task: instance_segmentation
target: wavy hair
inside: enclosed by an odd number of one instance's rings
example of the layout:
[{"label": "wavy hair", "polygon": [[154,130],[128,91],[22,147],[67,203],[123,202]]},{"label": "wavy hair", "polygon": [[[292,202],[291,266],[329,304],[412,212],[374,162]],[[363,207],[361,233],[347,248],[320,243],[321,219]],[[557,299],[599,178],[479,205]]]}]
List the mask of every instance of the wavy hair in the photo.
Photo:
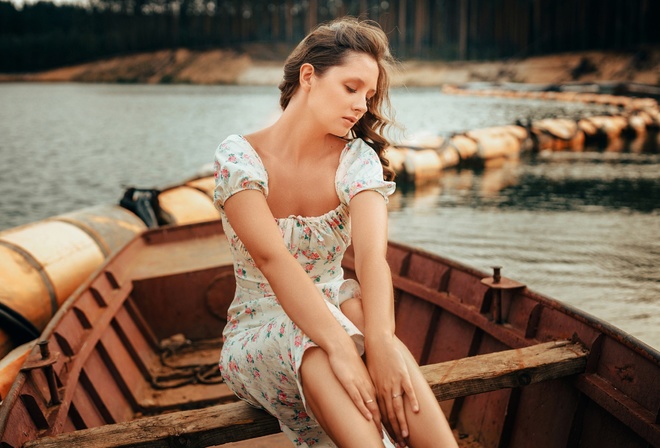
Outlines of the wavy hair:
[{"label": "wavy hair", "polygon": [[388,38],[376,22],[368,20],[361,20],[351,17],[343,17],[318,26],[303,39],[285,61],[283,79],[279,85],[280,93],[280,105],[284,111],[299,87],[300,67],[306,63],[311,64],[318,76],[322,76],[330,67],[342,65],[349,52],[363,53],[372,56],[378,65],[379,73],[375,95],[367,101],[367,111],[351,130],[353,138],[362,138],[377,154],[383,167],[384,180],[394,180],[394,173],[384,153],[389,143],[384,134],[386,128],[394,122],[388,115],[392,116],[389,95],[389,73],[395,62],[390,52]]}]

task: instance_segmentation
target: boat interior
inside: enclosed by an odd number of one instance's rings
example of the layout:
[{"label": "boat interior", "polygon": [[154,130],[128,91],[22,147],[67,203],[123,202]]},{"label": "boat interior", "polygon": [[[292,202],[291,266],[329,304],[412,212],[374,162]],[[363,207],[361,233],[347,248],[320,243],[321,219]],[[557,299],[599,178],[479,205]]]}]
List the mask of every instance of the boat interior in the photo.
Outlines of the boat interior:
[{"label": "boat interior", "polygon": [[[117,253],[63,305],[42,335],[42,342],[28,359],[0,411],[2,440],[0,447],[137,446],[288,446],[273,418],[238,401],[219,378],[217,366],[226,311],[235,291],[231,255],[219,221],[147,231]],[[395,287],[397,333],[419,362],[458,437],[480,441],[475,446],[525,446],[532,439],[535,446],[611,446],[613,436],[628,446],[647,447],[657,436],[657,394],[646,394],[646,386],[657,381],[656,359],[629,341],[616,337],[614,332],[551,300],[530,292],[521,284],[495,274],[490,277],[471,268],[392,242],[387,253]],[[343,262],[347,276],[355,276],[350,251]],[[609,364],[626,366],[628,378]],[[621,400],[629,405],[611,411]]]}]

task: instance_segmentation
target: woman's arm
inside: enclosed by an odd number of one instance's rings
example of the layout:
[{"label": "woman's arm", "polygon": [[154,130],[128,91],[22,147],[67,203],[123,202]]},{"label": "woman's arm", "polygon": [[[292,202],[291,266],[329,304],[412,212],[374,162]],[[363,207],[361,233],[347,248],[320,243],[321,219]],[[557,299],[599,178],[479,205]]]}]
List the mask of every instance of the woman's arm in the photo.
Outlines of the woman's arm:
[{"label": "woman's arm", "polygon": [[354,247],[356,272],[361,286],[364,317],[364,329],[367,364],[376,388],[382,414],[393,428],[399,442],[409,435],[405,416],[403,398],[398,394],[405,394],[413,410],[418,411],[419,407],[404,358],[396,346],[394,335],[395,326],[394,317],[393,289],[390,270],[386,259],[387,243],[387,214],[386,203],[378,192],[366,190],[356,195],[350,202],[352,241]]},{"label": "woman's arm", "polygon": [[375,393],[370,377],[358,353],[354,342],[328,309],[321,295],[305,271],[289,252],[283,243],[281,233],[262,193],[255,190],[244,190],[228,198],[223,205],[225,213],[234,230],[247,249],[257,266],[266,278],[284,310],[302,331],[327,353],[335,374],[353,401],[366,418],[380,420],[377,408],[373,408],[375,415],[367,409],[365,402],[374,397]]}]

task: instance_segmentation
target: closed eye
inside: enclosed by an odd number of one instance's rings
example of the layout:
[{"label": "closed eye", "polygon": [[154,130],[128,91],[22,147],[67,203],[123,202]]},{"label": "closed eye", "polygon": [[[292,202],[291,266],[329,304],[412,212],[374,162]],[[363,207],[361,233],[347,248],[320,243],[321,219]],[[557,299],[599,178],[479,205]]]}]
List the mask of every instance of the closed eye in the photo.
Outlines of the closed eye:
[{"label": "closed eye", "polygon": [[348,92],[351,93],[355,93],[358,91],[355,89],[350,88],[352,87],[347,86],[345,86]]}]

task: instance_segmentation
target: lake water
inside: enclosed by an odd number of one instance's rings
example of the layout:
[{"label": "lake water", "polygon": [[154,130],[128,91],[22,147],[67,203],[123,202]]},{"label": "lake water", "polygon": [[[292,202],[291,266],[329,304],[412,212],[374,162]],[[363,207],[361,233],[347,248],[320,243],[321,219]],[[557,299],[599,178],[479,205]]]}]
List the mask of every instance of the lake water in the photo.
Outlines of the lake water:
[{"label": "lake water", "polygon": [[[656,348],[660,348],[660,161],[658,151],[642,152],[627,150],[617,153],[591,152],[524,157],[519,164],[496,169],[448,171],[439,180],[423,187],[401,184],[390,203],[390,238],[440,253],[489,273],[491,265],[503,265],[503,274],[526,284],[529,288],[563,301],[606,320]],[[92,205],[117,202],[126,186],[154,187],[175,183],[193,175],[212,159],[215,146],[229,133],[249,133],[276,119],[278,92],[274,87],[47,84],[0,84],[0,230]],[[575,117],[607,111],[602,107],[568,103],[510,99],[450,96],[441,94],[438,89],[394,89],[392,99],[398,121],[406,127],[407,136],[456,132],[475,128],[514,123],[518,118]]]}]

